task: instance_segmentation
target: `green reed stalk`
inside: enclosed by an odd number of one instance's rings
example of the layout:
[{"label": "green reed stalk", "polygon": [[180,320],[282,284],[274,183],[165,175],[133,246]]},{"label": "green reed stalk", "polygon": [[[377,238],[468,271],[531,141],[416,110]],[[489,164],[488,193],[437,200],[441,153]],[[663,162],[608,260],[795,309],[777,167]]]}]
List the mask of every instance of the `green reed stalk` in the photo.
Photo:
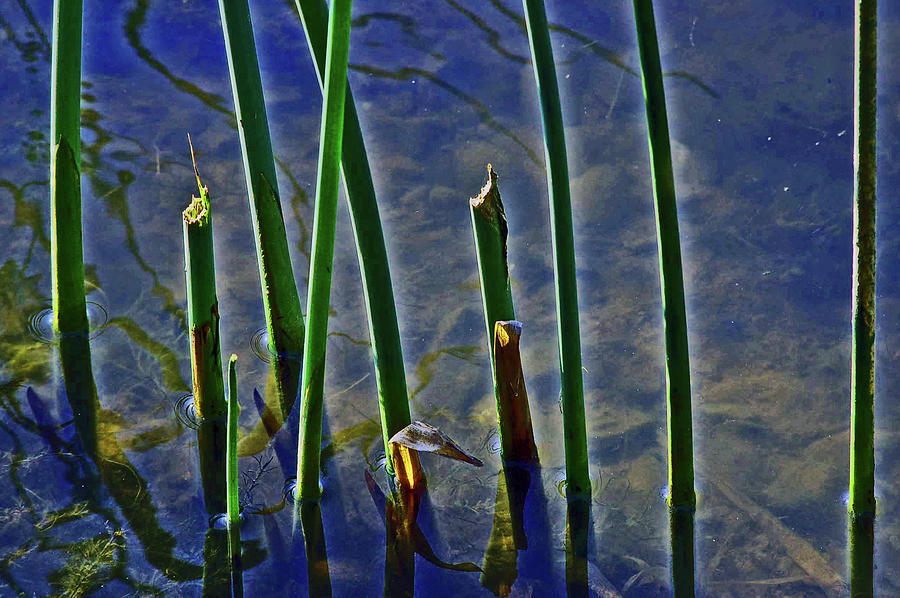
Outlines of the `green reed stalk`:
[{"label": "green reed stalk", "polygon": [[653,9],[651,0],[633,0],[646,108],[654,200],[657,224],[661,290],[664,315],[666,358],[668,449],[668,476],[669,494],[667,500],[670,507],[694,508],[696,502],[694,486],[690,370],[682,266],[674,182],[663,81]]},{"label": "green reed stalk", "polygon": [[[372,351],[374,359],[384,446],[391,470],[389,438],[411,423],[407,384],[388,259],[372,177],[359,121],[349,84],[346,92],[341,166],[346,190],[362,278]],[[295,0],[299,11],[320,84],[324,86],[328,10],[324,0]],[[413,465],[420,469],[417,455],[412,453]]]},{"label": "green reed stalk", "polygon": [[239,525],[240,517],[239,506],[238,469],[237,440],[238,432],[238,419],[240,411],[238,400],[236,369],[237,355],[231,354],[228,365],[228,397],[227,420],[226,469],[227,518],[229,529],[233,529]]},{"label": "green reed stalk", "polygon": [[267,120],[261,80],[249,9],[247,0],[219,0],[236,114],[242,147],[244,167],[255,237],[262,294],[269,339],[280,359],[276,367],[282,367],[278,377],[278,387],[284,418],[295,400],[304,330],[300,301],[293,273],[278,192],[276,173]]},{"label": "green reed stalk", "polygon": [[324,372],[333,260],[337,200],[340,181],[340,168],[346,83],[350,35],[351,0],[333,0],[330,7],[323,109],[319,156],[307,310],[308,324],[304,341],[303,373],[301,386],[303,398],[298,456],[298,496],[296,513],[299,514],[299,503],[304,500],[316,500],[320,497],[319,474],[324,393]]},{"label": "green reed stalk", "polygon": [[589,496],[591,491],[588,469],[588,460],[576,276],[574,237],[564,130],[559,93],[546,15],[543,0],[523,0],[528,34],[541,108],[548,181],[557,310],[558,336],[561,376],[561,402],[563,417],[567,486],[567,496],[572,498]]},{"label": "green reed stalk", "polygon": [[851,368],[850,497],[848,508],[850,522],[850,566],[851,596],[873,596],[872,540],[876,507],[874,488],[875,477],[874,434],[876,258],[876,146],[877,0],[859,0],[856,4],[855,22],[854,115],[854,256],[852,285],[853,305]]},{"label": "green reed stalk", "polygon": [[188,305],[188,322],[191,344],[191,357],[194,403],[198,417],[202,419],[212,419],[222,416],[226,411],[219,331],[219,319],[216,285],[211,208],[208,187],[203,186],[195,162],[194,169],[200,196],[192,198],[192,203],[183,211],[183,230],[187,301]]},{"label": "green reed stalk", "polygon": [[85,297],[80,179],[80,167],[82,4],[81,0],[55,0],[53,11],[51,94],[51,146],[50,169],[51,205],[51,269],[52,301],[54,314],[53,327],[58,334],[87,333],[89,328]]},{"label": "green reed stalk", "polygon": [[240,411],[238,399],[236,367],[237,355],[231,354],[228,365],[228,392],[226,458],[226,516],[228,536],[228,550],[231,570],[232,596],[239,598],[243,596],[242,562],[240,524],[238,460],[237,438],[238,434],[238,419]]}]

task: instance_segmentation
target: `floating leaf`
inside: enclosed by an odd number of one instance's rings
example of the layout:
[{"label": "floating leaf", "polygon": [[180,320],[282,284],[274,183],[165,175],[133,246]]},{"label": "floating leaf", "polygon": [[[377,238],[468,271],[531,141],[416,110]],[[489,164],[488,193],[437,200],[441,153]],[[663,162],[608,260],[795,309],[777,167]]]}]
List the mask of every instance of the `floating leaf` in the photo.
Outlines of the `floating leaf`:
[{"label": "floating leaf", "polygon": [[435,427],[420,421],[415,421],[399,431],[390,439],[389,443],[401,445],[416,451],[433,453],[466,462],[478,467],[483,466],[483,462],[475,457],[468,454],[464,451],[448,436]]}]

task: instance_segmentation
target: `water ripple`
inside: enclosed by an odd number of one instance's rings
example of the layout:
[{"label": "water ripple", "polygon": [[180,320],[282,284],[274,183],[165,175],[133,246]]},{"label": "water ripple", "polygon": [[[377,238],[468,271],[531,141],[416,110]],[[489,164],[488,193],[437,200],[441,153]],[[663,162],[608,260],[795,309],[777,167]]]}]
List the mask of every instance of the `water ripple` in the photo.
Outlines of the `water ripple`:
[{"label": "water ripple", "polygon": [[180,423],[191,429],[198,430],[200,426],[200,419],[197,414],[194,398],[193,394],[187,394],[178,399],[173,406],[176,417]]},{"label": "water ripple", "polygon": [[[52,344],[57,344],[56,334],[53,329],[53,311],[52,306],[46,305],[29,316],[27,328],[30,336],[41,343]],[[104,331],[109,318],[107,309],[99,303],[92,301],[86,301],[86,308],[88,317],[90,338],[96,338]]]},{"label": "water ripple", "polygon": [[258,358],[267,363],[271,363],[272,359],[277,355],[269,341],[269,336],[267,328],[262,328],[253,333],[249,343],[250,349]]}]

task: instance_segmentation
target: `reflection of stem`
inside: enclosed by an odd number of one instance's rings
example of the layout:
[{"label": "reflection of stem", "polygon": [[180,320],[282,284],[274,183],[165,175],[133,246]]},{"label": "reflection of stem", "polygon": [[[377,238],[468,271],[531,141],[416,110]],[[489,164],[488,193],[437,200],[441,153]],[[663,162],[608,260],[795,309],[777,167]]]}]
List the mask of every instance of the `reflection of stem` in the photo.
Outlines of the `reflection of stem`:
[{"label": "reflection of stem", "polygon": [[229,567],[227,558],[228,552],[228,536],[226,530],[214,529],[208,529],[205,536],[203,554],[204,559],[202,596],[209,597],[230,596],[231,589],[229,575]]},{"label": "reflection of stem", "polygon": [[405,80],[417,77],[428,80],[448,92],[466,102],[475,112],[484,125],[504,135],[517,144],[534,164],[541,167],[542,163],[537,153],[532,150],[529,146],[511,131],[500,124],[493,116],[489,107],[481,101],[450,84],[429,71],[417,68],[407,67],[401,67],[393,71],[369,65],[350,64],[350,69],[373,76],[397,80]]},{"label": "reflection of stem", "polygon": [[242,556],[240,527],[239,522],[229,522],[228,537],[228,551],[230,564],[232,588],[232,598],[243,598],[243,561]]},{"label": "reflection of stem", "polygon": [[872,598],[874,590],[874,516],[869,514],[855,516],[851,514],[850,519],[849,546],[849,568],[850,594],[852,598]]},{"label": "reflection of stem", "polygon": [[674,598],[693,598],[695,594],[694,567],[694,510],[689,508],[669,507],[671,555],[672,563],[671,567],[673,580]]},{"label": "reflection of stem", "polygon": [[98,418],[100,405],[92,373],[89,341],[87,334],[60,336],[59,348],[65,392],[73,415],[74,425],[84,451],[94,463],[107,489],[143,546],[146,560],[171,580],[180,581],[201,578],[202,568],[173,557],[175,538],[161,528],[156,520],[156,508],[147,490],[147,485],[130,462],[115,437],[115,429]]},{"label": "reflection of stem", "polygon": [[223,106],[224,99],[217,95],[203,90],[191,82],[176,76],[163,64],[151,54],[150,50],[143,45],[140,36],[140,31],[145,23],[149,4],[149,0],[137,0],[133,9],[127,14],[124,29],[126,39],[135,51],[140,59],[144,60],[149,66],[160,73],[173,84],[175,88],[195,97],[208,107],[219,112],[227,115],[233,127],[234,115],[227,107]]},{"label": "reflection of stem", "polygon": [[588,540],[591,529],[591,501],[579,498],[567,500],[566,549],[566,580],[567,598],[587,598],[589,594],[588,561]]},{"label": "reflection of stem", "polygon": [[299,506],[300,520],[306,553],[308,580],[309,595],[318,597],[327,598],[331,596],[331,584],[327,556],[321,510],[318,502],[302,502]]},{"label": "reflection of stem", "polygon": [[383,591],[384,598],[412,598],[414,594],[415,568],[415,549],[410,529],[415,523],[415,511],[418,507],[412,502],[417,500],[417,495],[412,492],[398,492],[388,500],[384,504],[384,511],[386,535],[385,560]]},{"label": "reflection of stem", "polygon": [[[550,524],[547,517],[546,502],[541,485],[541,468],[537,466],[506,465],[498,477],[493,524],[483,563],[483,573],[480,579],[481,584],[498,596],[507,596],[521,569],[529,578],[529,584],[534,582],[537,595],[554,595],[554,587],[550,538]],[[531,533],[526,536],[526,528]]]}]

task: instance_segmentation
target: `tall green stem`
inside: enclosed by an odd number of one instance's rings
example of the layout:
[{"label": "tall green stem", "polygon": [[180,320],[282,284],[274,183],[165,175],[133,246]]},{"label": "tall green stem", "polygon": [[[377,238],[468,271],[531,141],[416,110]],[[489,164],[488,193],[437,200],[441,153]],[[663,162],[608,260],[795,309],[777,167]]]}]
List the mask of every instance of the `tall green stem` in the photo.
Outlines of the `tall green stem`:
[{"label": "tall green stem", "polygon": [[304,344],[303,373],[301,386],[303,399],[298,457],[298,498],[295,514],[299,515],[299,503],[304,500],[316,500],[320,497],[319,472],[321,449],[321,431],[323,412],[325,359],[332,273],[337,199],[340,180],[340,166],[350,31],[351,0],[333,0],[330,9],[323,109],[319,156],[307,310],[308,322]]},{"label": "tall green stem", "polygon": [[51,79],[51,146],[50,169],[51,205],[51,276],[54,329],[59,334],[87,333],[89,325],[86,310],[84,275],[82,227],[82,211],[80,185],[80,128],[82,19],[82,0],[55,0],[53,11],[53,29]]},{"label": "tall green stem", "polygon": [[591,491],[588,469],[588,460],[576,276],[574,237],[564,130],[558,87],[546,15],[543,0],[523,0],[532,59],[540,101],[550,202],[550,207],[561,380],[561,403],[563,417],[567,488],[567,497],[580,498],[589,496]]},{"label": "tall green stem", "polygon": [[852,283],[853,305],[851,365],[850,501],[848,507],[850,522],[850,581],[852,596],[873,596],[873,578],[872,543],[876,505],[874,490],[875,478],[874,432],[876,257],[876,146],[877,2],[873,0],[856,0],[854,86],[854,204],[853,209],[854,231],[853,274]]},{"label": "tall green stem", "polygon": [[236,367],[237,355],[232,354],[228,364],[227,436],[226,451],[226,515],[228,534],[229,557],[232,574],[232,591],[235,598],[243,596],[242,561],[241,546],[238,471],[238,452],[237,448],[238,420],[240,409],[238,400]]},{"label": "tall green stem", "polygon": [[653,9],[651,0],[633,0],[645,98],[660,265],[660,280],[664,317],[667,391],[668,461],[668,504],[672,507],[693,509],[696,502],[694,487],[690,370],[682,266],[673,171],[663,82]]},{"label": "tall green stem", "polygon": [[[341,166],[358,254],[375,368],[385,454],[390,455],[389,438],[411,423],[407,385],[388,259],[372,177],[360,125],[349,84],[346,93]],[[296,0],[320,84],[324,87],[328,10],[324,0]],[[415,466],[418,467],[418,457],[414,453]]]},{"label": "tall green stem", "polygon": [[249,196],[251,217],[254,229],[262,294],[269,338],[279,358],[274,366],[278,368],[278,389],[284,418],[295,400],[304,331],[300,301],[292,269],[278,191],[275,168],[255,43],[247,0],[218,0],[229,65],[235,109],[242,146],[245,175]]}]

